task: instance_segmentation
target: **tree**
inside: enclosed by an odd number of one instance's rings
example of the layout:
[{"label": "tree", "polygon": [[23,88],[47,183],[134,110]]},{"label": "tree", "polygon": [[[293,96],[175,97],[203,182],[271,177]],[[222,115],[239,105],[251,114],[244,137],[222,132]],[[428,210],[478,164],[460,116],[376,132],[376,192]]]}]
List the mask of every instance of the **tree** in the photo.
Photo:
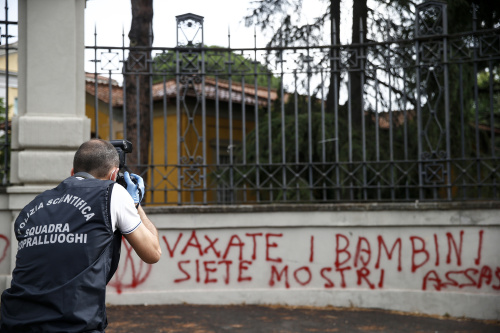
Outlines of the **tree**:
[{"label": "tree", "polygon": [[[369,198],[389,199],[393,195],[400,198],[407,196],[418,197],[418,192],[413,189],[408,189],[408,185],[416,182],[418,178],[417,168],[408,169],[405,177],[401,177],[402,171],[372,164],[370,168],[363,169],[359,163],[352,164],[343,162],[334,165],[336,152],[340,156],[339,161],[348,161],[349,148],[346,140],[338,146],[338,153],[334,145],[315,144],[322,142],[322,123],[334,124],[334,113],[321,113],[321,101],[313,97],[311,102],[312,138],[313,145],[309,146],[308,139],[308,113],[302,112],[296,115],[294,101],[285,103],[285,127],[282,131],[282,117],[272,117],[271,121],[263,117],[258,125],[258,133],[254,130],[247,135],[245,150],[241,145],[236,145],[234,167],[237,171],[234,178],[235,192],[244,192],[247,188],[253,188],[253,195],[263,202],[278,202],[282,200],[293,202],[315,201],[331,202],[339,198],[357,200],[363,200],[365,195]],[[389,161],[391,152],[387,149],[376,149],[374,140],[367,142],[365,161]],[[394,131],[393,143],[396,154],[393,160],[404,160],[404,131],[400,128]],[[353,161],[362,161],[361,132],[353,132],[354,140]],[[379,130],[379,147],[388,147],[391,139],[387,130]],[[373,188],[373,184],[362,189],[358,181],[364,178],[383,183],[379,188]],[[299,109],[307,108],[308,100],[307,96],[297,96],[296,102]],[[280,153],[282,146],[282,134],[286,137],[285,148],[287,152],[285,162]],[[365,133],[369,137],[375,137],[376,126],[368,126]],[[416,135],[416,123],[408,127],[409,135]],[[347,128],[346,119],[340,118],[338,127]],[[310,148],[313,164],[306,166]],[[388,186],[393,173],[397,174],[392,187]],[[417,155],[417,148],[415,144],[411,148],[410,154]],[[365,122],[373,121],[371,114],[365,114]],[[283,173],[286,180],[286,186],[280,183]],[[271,145],[265,138],[272,132]],[[228,174],[224,173],[223,181],[229,183]],[[258,178],[262,185],[256,189],[252,184],[257,184]],[[340,182],[337,184],[334,180],[338,172]],[[252,164],[260,161],[258,167]],[[243,163],[244,158],[248,164]]]},{"label": "tree", "polygon": [[[422,158],[417,150],[417,140],[410,140],[407,146],[397,147],[404,140],[417,137],[426,144],[430,143],[436,150],[431,151],[433,155],[430,160],[438,158],[446,147],[442,137],[444,125],[449,125],[450,133],[446,133],[451,140],[451,158],[457,159],[451,167],[459,167],[448,172],[463,177],[471,162],[460,165],[459,158],[466,159],[481,154],[478,150],[487,151],[494,149],[493,136],[496,130],[494,125],[498,120],[497,112],[493,113],[498,107],[496,97],[491,103],[487,89],[497,91],[497,75],[498,61],[494,60],[472,63],[473,59],[448,63],[449,124],[445,123],[444,98],[438,93],[444,83],[444,74],[437,68],[435,80],[426,80],[422,98],[417,99],[417,79],[414,48],[416,6],[424,1],[398,0],[379,0],[370,4],[374,8],[369,8],[364,0],[353,0],[353,15],[352,46],[342,46],[342,50],[357,51],[365,57],[364,71],[348,69],[351,94],[349,103],[353,132],[349,135],[352,140],[352,147],[343,147],[348,134],[344,131],[337,134],[340,161],[348,161],[344,151],[352,148],[354,156],[349,156],[349,161],[375,161],[370,158],[376,148],[382,149],[376,161],[405,161]],[[277,23],[269,45],[274,47],[310,43],[319,39],[318,34],[306,33],[305,25],[294,24],[292,12],[299,12],[304,1],[294,0],[265,0],[246,18],[248,23],[255,23],[264,29],[270,29],[273,23]],[[392,137],[380,138],[380,146],[375,148],[370,140],[362,138],[358,126],[362,119],[364,111],[376,111],[367,103],[363,106],[359,102],[363,96],[365,101],[378,97],[381,105],[385,105],[387,110],[416,110],[417,106],[421,106],[424,127],[428,119],[431,125],[419,132],[415,121],[407,120],[408,130],[404,137],[395,129]],[[482,0],[449,0],[448,5],[448,18],[449,48],[452,40],[458,42],[462,37],[464,45],[472,45],[471,36],[459,33],[472,30],[474,25],[479,29],[500,28],[500,3]],[[271,125],[273,133],[283,133],[286,137],[286,143],[293,142],[298,135],[299,152],[307,153],[308,128],[301,127],[301,121],[307,123],[311,121],[300,110],[298,117],[286,113],[284,121],[277,119]],[[336,102],[332,96],[339,95],[332,84],[338,81],[339,64],[331,60],[331,72],[325,122],[331,123],[331,114]],[[347,128],[347,107],[338,106],[340,128]],[[490,124],[490,143],[483,129],[480,134],[473,120],[478,113],[477,125]],[[314,121],[320,117],[312,110],[312,137],[320,132],[320,124]],[[307,25],[307,29],[321,29],[323,15],[311,24]],[[373,124],[365,117],[366,128],[363,134],[370,138]],[[365,69],[376,66],[390,81],[377,77],[377,72]],[[276,144],[275,151],[280,149],[282,137],[274,137],[270,149]],[[375,83],[393,95],[392,99],[382,95],[380,88],[371,88]],[[418,179],[415,169],[406,175],[407,179],[400,185],[408,184],[409,177]],[[335,18],[331,11],[337,1],[331,0],[328,14],[332,22]],[[434,102],[438,103],[435,113],[429,112],[428,108]],[[361,143],[366,144],[366,156],[360,156]],[[476,5],[476,21],[472,22],[472,4]],[[286,157],[293,156],[293,147],[287,147]],[[478,102],[474,101],[475,84],[479,91]],[[287,127],[299,123],[299,133]],[[267,124],[262,123],[259,128],[265,134]],[[481,140],[480,148],[469,143]],[[319,161],[317,153],[313,152],[313,162]],[[394,62],[395,58],[408,64],[398,64]],[[338,45],[334,34],[331,44]],[[398,43],[382,43],[391,40],[404,42]],[[303,179],[297,187],[307,183],[307,179]],[[339,48],[332,46],[332,52],[338,52]],[[366,45],[358,44],[362,41],[370,43]],[[438,19],[431,14],[428,19]],[[285,178],[294,178],[293,173]],[[389,151],[394,154],[384,156]],[[246,142],[252,142],[250,136]],[[308,161],[301,157],[299,161]],[[306,105],[302,110],[308,110]],[[473,112],[467,112],[473,107]],[[285,127],[281,132],[280,126]]]},{"label": "tree", "polygon": [[[331,71],[329,89],[327,95],[327,101],[326,105],[328,110],[333,110],[338,103],[340,84],[340,62],[335,60],[339,58],[339,52],[341,28],[340,26],[341,0],[327,0],[328,4],[327,10],[319,15],[311,22],[304,24],[299,24],[301,10],[305,0],[264,0],[258,2],[258,6],[251,11],[245,18],[247,27],[253,24],[259,26],[263,30],[270,30],[274,31],[267,47],[285,47],[297,45],[317,45],[322,42],[325,33],[330,36],[329,44],[336,47],[330,48],[328,60]],[[360,19],[366,27],[367,8],[366,0],[354,0],[353,5],[354,12],[352,36],[353,42],[358,43],[360,38],[367,39],[361,36],[359,23]],[[354,92],[350,101],[356,101],[352,108],[352,114],[356,115],[352,122],[358,124],[362,113],[357,102],[362,91],[359,71],[352,71],[354,82],[352,86]],[[331,26],[330,31],[324,31],[325,26]],[[364,29],[363,35],[366,36],[366,28]]]},{"label": "tree", "polygon": [[[353,0],[352,37],[352,44],[361,44],[355,49],[358,53],[357,57],[360,69],[364,69],[365,65],[365,61],[362,57],[366,55],[366,51],[362,44],[366,42],[367,20],[368,13],[367,0]],[[362,70],[355,70],[350,73],[351,89],[350,101],[352,112],[352,124],[355,128],[360,129],[362,116],[364,112],[363,101],[364,92]]]},{"label": "tree", "polygon": [[130,140],[134,147],[134,152],[128,157],[128,163],[134,171],[140,174],[144,173],[149,162],[150,127],[149,102],[150,90],[149,77],[149,70],[151,55],[151,49],[153,38],[152,30],[153,8],[153,0],[131,0],[132,20],[129,36],[130,42],[130,50],[127,62],[125,81],[126,91],[126,116],[127,120],[126,125],[126,139]]},{"label": "tree", "polygon": [[[230,76],[227,66],[223,66],[229,57],[229,51],[218,46],[209,46],[204,49],[205,55],[205,76],[208,77],[223,79],[227,80],[231,76],[232,81],[236,83],[244,81],[247,84],[255,84],[255,78],[257,81],[257,85],[261,87],[267,87],[269,77],[270,81],[271,89],[278,89],[280,82],[278,78],[272,75],[271,70],[261,63],[256,63],[242,55],[233,51],[231,54],[231,62],[234,63]],[[153,83],[162,82],[176,77],[176,57],[175,52],[168,51],[155,55],[153,60],[154,72]],[[179,67],[182,68],[182,63]]]},{"label": "tree", "polygon": [[8,176],[10,161],[9,163],[10,155],[10,147],[11,137],[10,124],[6,123],[8,109],[5,105],[3,98],[0,98],[0,153],[0,169],[3,173],[1,179],[2,185],[8,185],[9,174]]}]

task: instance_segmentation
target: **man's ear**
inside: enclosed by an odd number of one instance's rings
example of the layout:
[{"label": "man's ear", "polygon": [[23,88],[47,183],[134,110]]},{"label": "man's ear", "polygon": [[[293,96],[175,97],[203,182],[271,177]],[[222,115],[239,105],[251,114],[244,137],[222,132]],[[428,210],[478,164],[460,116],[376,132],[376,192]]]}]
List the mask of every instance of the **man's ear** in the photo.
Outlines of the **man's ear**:
[{"label": "man's ear", "polygon": [[115,168],[112,169],[114,170],[111,170],[108,177],[107,178],[111,180],[116,181],[116,180],[118,173],[119,170]]},{"label": "man's ear", "polygon": [[74,176],[74,168],[72,168],[70,174],[71,172],[71,176]]}]

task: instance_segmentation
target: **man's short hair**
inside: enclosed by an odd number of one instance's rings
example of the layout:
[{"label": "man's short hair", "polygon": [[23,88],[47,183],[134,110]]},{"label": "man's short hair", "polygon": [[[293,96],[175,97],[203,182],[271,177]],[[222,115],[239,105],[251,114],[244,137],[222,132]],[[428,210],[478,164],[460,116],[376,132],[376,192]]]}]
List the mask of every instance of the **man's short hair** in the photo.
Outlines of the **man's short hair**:
[{"label": "man's short hair", "polygon": [[75,154],[73,164],[74,173],[81,172],[86,172],[97,178],[105,178],[110,170],[114,167],[119,167],[119,156],[114,146],[110,143],[106,141],[98,139],[91,139],[81,145]]}]

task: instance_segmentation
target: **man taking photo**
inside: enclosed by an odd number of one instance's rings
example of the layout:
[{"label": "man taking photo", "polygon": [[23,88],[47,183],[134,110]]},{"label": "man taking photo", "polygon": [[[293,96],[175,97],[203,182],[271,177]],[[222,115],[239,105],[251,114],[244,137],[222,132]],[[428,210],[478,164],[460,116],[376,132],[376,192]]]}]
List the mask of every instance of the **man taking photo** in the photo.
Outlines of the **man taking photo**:
[{"label": "man taking photo", "polygon": [[54,188],[39,195],[22,210],[14,224],[14,230],[18,243],[16,266],[13,272],[11,287],[3,292],[1,299],[1,321],[0,332],[103,332],[107,325],[105,302],[106,286],[115,272],[119,261],[122,234],[143,261],[151,264],[159,261],[161,254],[158,232],[140,205],[144,191],[144,181],[140,176],[125,172],[126,189],[115,183],[119,169],[119,156],[114,146],[106,141],[93,139],[82,144],[75,154],[71,176]]}]

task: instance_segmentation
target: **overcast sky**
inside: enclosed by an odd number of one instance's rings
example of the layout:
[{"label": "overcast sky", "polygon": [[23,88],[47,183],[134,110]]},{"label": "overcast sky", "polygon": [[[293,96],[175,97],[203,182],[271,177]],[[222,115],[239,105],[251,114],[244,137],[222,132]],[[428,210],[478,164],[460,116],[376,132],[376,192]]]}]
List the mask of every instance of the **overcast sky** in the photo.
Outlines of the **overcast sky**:
[{"label": "overcast sky", "polygon": [[[204,16],[204,36],[206,45],[228,46],[228,27],[232,36],[231,47],[248,47],[249,41],[253,46],[254,32],[253,28],[245,28],[243,20],[251,1],[243,0],[153,0],[154,16],[153,20],[154,46],[174,47],[176,42],[176,16],[188,13]],[[122,30],[124,31],[127,45],[131,19],[131,8],[129,0],[89,0],[85,11],[86,45],[92,45],[94,41],[94,27],[97,27],[97,45],[121,45]],[[261,34],[257,41],[261,45],[266,43]]]},{"label": "overcast sky", "polygon": [[[204,29],[205,45],[228,46],[228,29],[230,29],[231,36],[231,47],[237,48],[254,46],[254,27],[245,27],[243,18],[256,0],[153,0],[154,18],[153,17],[154,46],[174,47],[176,40],[176,27],[175,16],[190,13],[196,14],[204,17]],[[94,30],[97,29],[97,44],[105,46],[122,46],[122,32],[125,32],[125,42],[128,46],[128,33],[130,29],[131,17],[131,9],[130,0],[87,0],[85,12],[85,45],[94,45]],[[321,0],[303,0],[301,14],[303,23],[313,21],[314,17],[319,15],[326,10],[327,1]],[[9,21],[17,21],[17,0],[0,0],[0,19],[5,20],[5,3],[9,4]],[[353,0],[342,0],[342,6],[347,9],[342,11],[343,24],[349,23],[350,8]],[[257,46],[261,47],[265,45],[268,39],[261,31],[257,30]],[[16,26],[10,26],[9,34],[16,36],[10,41],[17,40],[17,30]],[[5,26],[0,33],[5,34]],[[1,44],[5,42],[4,37]]]},{"label": "overcast sky", "polygon": [[[176,16],[188,13],[192,13],[204,17],[204,39],[205,45],[217,45],[223,47],[228,47],[228,31],[231,35],[231,48],[250,48],[254,46],[254,37],[255,31],[254,27],[245,27],[243,18],[252,6],[253,0],[153,0],[154,18],[153,16],[154,47],[176,47]],[[97,46],[122,46],[122,32],[125,36],[125,45],[128,46],[128,37],[131,21],[131,9],[130,0],[88,0],[85,12],[85,45],[94,45],[94,30],[97,29]],[[302,22],[312,22],[314,18],[326,10],[326,2],[322,0],[305,0],[301,14]],[[264,47],[270,38],[257,29],[256,34],[256,41],[257,47]],[[92,65],[86,62],[86,68]]]},{"label": "overcast sky", "polygon": [[[254,46],[254,27],[245,27],[243,17],[248,14],[254,0],[153,0],[154,18],[153,16],[154,46],[159,47],[175,47],[176,41],[176,16],[188,13],[192,13],[204,17],[204,39],[205,45],[216,45],[224,47],[228,47],[228,31],[231,35],[231,48],[250,48]],[[122,46],[122,33],[125,34],[125,47],[129,44],[128,36],[131,22],[131,7],[130,0],[87,0],[85,12],[85,45],[89,46],[94,45],[94,31],[97,30],[97,46]],[[327,2],[323,0],[303,0],[303,5],[301,13],[302,23],[311,22],[319,15],[326,11]],[[17,0],[4,0],[0,0],[0,20],[5,18],[4,6],[7,1],[9,8],[9,20],[17,21]],[[256,34],[257,47],[264,47],[270,38],[257,29]],[[343,0],[342,4],[347,10],[342,12],[343,20],[348,22],[347,18],[352,0]],[[94,63],[88,60],[94,56],[87,51],[85,65],[86,71],[93,71]],[[10,42],[17,40],[17,29],[11,25],[9,34],[16,36]],[[1,33],[5,33],[3,26]],[[1,44],[5,43],[4,37]]]}]

